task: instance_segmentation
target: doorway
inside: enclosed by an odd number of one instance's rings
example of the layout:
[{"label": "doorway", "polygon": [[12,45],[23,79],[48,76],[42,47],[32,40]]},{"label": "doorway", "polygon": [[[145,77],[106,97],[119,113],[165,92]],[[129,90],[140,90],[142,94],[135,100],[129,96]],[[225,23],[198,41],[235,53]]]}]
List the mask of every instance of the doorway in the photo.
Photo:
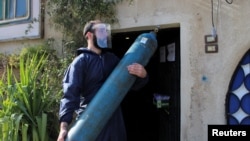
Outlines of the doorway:
[{"label": "doorway", "polygon": [[[146,86],[138,91],[131,91],[126,95],[121,104],[123,112],[128,137],[128,141],[135,141],[139,140],[148,141],[180,141],[180,27],[176,28],[172,28],[160,29],[157,35],[158,47],[156,51],[152,57],[149,62],[145,67],[148,73],[149,77],[149,81]],[[152,30],[143,30],[139,31],[116,33],[112,34],[112,50],[118,57],[122,58],[128,49],[133,43],[138,36],[143,33],[148,32]],[[155,96],[157,95],[168,99],[162,99],[162,104],[157,106]]]}]

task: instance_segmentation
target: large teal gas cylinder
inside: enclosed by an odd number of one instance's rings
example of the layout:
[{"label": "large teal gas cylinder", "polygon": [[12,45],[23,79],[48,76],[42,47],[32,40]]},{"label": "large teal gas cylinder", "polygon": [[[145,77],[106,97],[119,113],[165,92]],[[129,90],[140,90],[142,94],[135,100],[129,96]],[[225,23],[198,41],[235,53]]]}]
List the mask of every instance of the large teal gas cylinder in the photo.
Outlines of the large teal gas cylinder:
[{"label": "large teal gas cylinder", "polygon": [[109,119],[120,104],[125,96],[132,86],[136,79],[136,76],[132,75],[128,73],[127,66],[135,62],[139,63],[145,66],[149,61],[151,57],[157,49],[157,41],[155,32],[150,32],[148,33],[144,33],[138,36],[137,38],[128,50],[110,75],[104,83],[103,85],[89,104],[86,109],[75,122],[70,129],[66,138],[66,141],[95,141],[95,140]]}]

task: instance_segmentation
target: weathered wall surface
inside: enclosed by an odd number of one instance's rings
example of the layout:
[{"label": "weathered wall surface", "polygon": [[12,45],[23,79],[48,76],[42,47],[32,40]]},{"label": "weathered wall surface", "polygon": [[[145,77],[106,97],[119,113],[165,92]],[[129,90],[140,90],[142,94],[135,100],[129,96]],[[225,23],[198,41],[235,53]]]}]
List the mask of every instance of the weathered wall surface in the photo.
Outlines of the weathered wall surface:
[{"label": "weathered wall surface", "polygon": [[[9,54],[14,53],[18,53],[20,52],[22,48],[32,46],[39,44],[40,44],[48,39],[52,38],[55,39],[54,46],[58,47],[59,48],[54,48],[58,51],[58,55],[62,53],[62,49],[60,47],[62,46],[61,41],[62,43],[62,35],[60,31],[54,29],[53,23],[52,23],[48,14],[45,14],[44,18],[45,17],[42,29],[43,37],[41,38],[32,39],[28,40],[18,40],[4,41],[0,41],[0,53]],[[45,13],[47,13],[47,9],[45,9]],[[36,3],[40,1],[34,1]],[[11,34],[15,34],[14,30],[13,33]],[[0,34],[4,34],[5,33],[0,33]],[[39,10],[38,8],[37,10]]]},{"label": "weathered wall surface", "polygon": [[[207,140],[207,124],[226,124],[225,111],[225,98],[229,83],[236,66],[243,55],[250,47],[250,9],[250,0],[244,0],[234,1],[230,5],[224,0],[214,0],[214,21],[218,36],[218,40],[219,52],[210,54],[205,53],[205,47],[204,35],[211,34],[212,30],[211,9],[211,1],[197,0],[135,0],[131,3],[125,1],[117,5],[118,12],[119,24],[114,25],[114,31],[138,30],[138,27],[161,25],[163,27],[167,27],[176,26],[180,27],[181,51],[181,141],[203,141]],[[43,40],[33,40],[29,41],[20,41],[0,43],[0,52],[10,52],[14,50],[18,50],[26,44],[40,43]],[[61,35],[53,30],[49,24],[48,18],[45,19],[45,39],[52,37],[59,40],[55,42],[60,45]]]}]

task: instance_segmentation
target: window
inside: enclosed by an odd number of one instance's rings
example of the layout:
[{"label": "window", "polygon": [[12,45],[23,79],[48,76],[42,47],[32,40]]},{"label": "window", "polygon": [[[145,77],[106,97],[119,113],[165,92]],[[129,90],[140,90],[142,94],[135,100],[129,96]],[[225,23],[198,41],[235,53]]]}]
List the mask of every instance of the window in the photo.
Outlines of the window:
[{"label": "window", "polygon": [[0,42],[6,41],[17,40],[36,38],[41,38],[42,34],[41,29],[42,29],[41,10],[41,1],[43,0],[0,0],[0,33],[4,33],[5,34],[0,34]]},{"label": "window", "polygon": [[30,0],[0,0],[0,25],[5,24],[6,24],[19,21],[23,21],[29,19],[30,15]]}]

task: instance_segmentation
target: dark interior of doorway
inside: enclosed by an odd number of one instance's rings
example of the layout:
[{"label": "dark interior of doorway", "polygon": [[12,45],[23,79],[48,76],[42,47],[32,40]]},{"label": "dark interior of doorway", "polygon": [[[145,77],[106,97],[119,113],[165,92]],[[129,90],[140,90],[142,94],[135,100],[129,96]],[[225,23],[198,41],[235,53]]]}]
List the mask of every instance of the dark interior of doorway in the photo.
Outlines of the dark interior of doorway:
[{"label": "dark interior of doorway", "polygon": [[[146,67],[149,77],[149,81],[146,86],[138,91],[131,91],[126,95],[121,104],[124,116],[125,124],[127,129],[128,141],[180,141],[180,28],[166,28],[159,31],[157,35],[158,47],[156,51],[150,60]],[[125,32],[112,34],[112,50],[117,56],[121,58],[139,35],[143,33],[149,32],[149,30],[142,30],[144,31]],[[153,101],[153,97],[156,93],[158,94],[170,96],[169,104],[169,108],[157,108]],[[175,61],[168,61],[167,59],[168,51],[167,46],[172,43],[175,43]],[[166,57],[165,62],[160,61],[160,57],[163,55],[160,56],[160,47],[165,47]]]}]

